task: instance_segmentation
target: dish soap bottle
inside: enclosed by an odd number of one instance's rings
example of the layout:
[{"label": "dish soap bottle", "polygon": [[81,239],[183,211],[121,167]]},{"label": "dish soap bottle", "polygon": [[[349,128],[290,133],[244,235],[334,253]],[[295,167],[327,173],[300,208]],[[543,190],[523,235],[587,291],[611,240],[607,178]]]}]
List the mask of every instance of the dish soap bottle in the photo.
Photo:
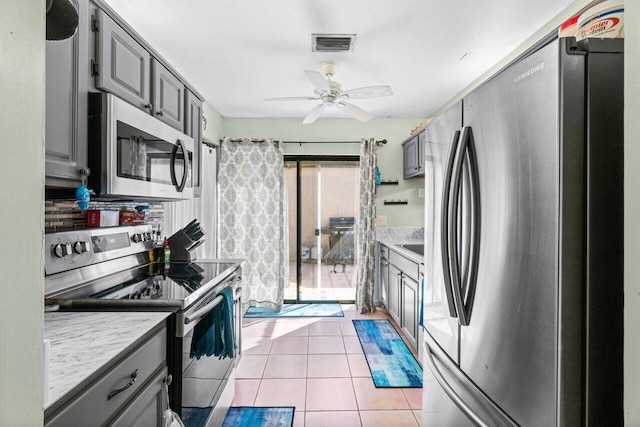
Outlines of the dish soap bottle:
[{"label": "dish soap bottle", "polygon": [[163,250],[164,268],[165,272],[168,271],[170,264],[171,251],[170,249],[169,242],[167,237],[165,237],[164,240],[163,246]]}]

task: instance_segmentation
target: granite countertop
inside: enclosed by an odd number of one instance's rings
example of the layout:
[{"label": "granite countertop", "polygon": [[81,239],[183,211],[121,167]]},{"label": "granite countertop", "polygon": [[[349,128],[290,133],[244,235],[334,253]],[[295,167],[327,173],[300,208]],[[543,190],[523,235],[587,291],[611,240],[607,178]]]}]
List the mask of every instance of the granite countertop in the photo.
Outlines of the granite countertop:
[{"label": "granite countertop", "polygon": [[409,250],[397,245],[407,245],[411,244],[424,245],[424,239],[389,238],[379,238],[378,242],[387,246],[392,250],[397,252],[405,257],[418,263],[424,263],[424,256],[410,250]]},{"label": "granite countertop", "polygon": [[61,398],[84,382],[109,362],[120,357],[121,353],[136,343],[171,314],[166,312],[45,312],[44,338],[50,340],[49,377],[49,398],[45,405],[45,410],[49,408]]}]

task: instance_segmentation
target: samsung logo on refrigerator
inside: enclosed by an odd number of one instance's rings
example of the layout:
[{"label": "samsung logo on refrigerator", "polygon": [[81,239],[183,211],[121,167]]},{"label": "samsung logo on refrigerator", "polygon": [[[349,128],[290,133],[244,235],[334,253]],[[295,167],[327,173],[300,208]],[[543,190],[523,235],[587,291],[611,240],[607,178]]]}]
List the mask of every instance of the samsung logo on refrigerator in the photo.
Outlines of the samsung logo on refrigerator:
[{"label": "samsung logo on refrigerator", "polygon": [[516,76],[513,81],[514,84],[529,77],[538,72],[543,70],[545,66],[545,65],[544,61],[542,63],[523,72]]}]

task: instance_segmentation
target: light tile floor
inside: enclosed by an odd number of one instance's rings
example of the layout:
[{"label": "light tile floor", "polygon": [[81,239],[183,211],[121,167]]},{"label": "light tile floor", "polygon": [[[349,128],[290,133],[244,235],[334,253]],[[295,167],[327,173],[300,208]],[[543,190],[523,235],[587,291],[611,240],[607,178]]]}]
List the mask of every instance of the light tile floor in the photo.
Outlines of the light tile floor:
[{"label": "light tile floor", "polygon": [[[417,426],[421,424],[422,389],[408,388],[375,388],[368,366],[351,320],[355,318],[390,318],[384,309],[364,315],[359,314],[353,305],[343,305],[344,317],[243,319],[243,355],[237,369],[236,394],[233,406],[295,406],[294,427],[306,427],[329,426],[334,427]],[[392,322],[401,335],[399,328]]]},{"label": "light tile floor", "polygon": [[[334,265],[323,262],[319,265],[312,262],[304,262],[302,265],[302,278],[300,290],[301,294],[299,299],[311,301],[333,300],[342,301],[351,301],[355,300],[355,286],[357,271],[356,265],[352,264],[345,264],[345,268],[342,272],[342,265],[338,265],[335,272],[333,272]],[[289,262],[289,281],[288,285],[285,289],[285,299],[296,299],[296,262]]]}]

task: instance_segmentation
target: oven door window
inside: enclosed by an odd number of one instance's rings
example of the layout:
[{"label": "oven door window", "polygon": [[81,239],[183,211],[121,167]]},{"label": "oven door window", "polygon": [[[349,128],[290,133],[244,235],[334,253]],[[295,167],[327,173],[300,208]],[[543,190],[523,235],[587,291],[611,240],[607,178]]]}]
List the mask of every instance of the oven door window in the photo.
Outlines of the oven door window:
[{"label": "oven door window", "polygon": [[[176,179],[180,183],[185,179],[185,187],[192,187],[191,178],[192,153],[183,146],[179,146],[175,143],[163,140],[124,123],[117,121],[117,177],[167,185],[175,185],[171,177],[172,160]],[[188,175],[184,178],[186,168]]]},{"label": "oven door window", "polygon": [[182,358],[183,362],[182,395],[182,414],[183,420],[189,420],[189,426],[205,426],[229,381],[235,361],[234,358],[219,359],[216,355],[203,356],[199,359],[190,356],[193,339],[193,329],[183,340]]}]

